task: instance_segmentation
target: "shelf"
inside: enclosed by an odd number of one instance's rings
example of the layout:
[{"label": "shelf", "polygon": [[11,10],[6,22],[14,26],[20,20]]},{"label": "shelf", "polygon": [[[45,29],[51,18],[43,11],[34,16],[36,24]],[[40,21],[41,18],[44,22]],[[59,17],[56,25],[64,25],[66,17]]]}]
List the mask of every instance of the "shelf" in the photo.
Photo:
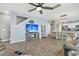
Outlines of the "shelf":
[{"label": "shelf", "polygon": [[46,33],[46,26],[45,25],[41,25],[41,36],[44,37],[45,37]]}]

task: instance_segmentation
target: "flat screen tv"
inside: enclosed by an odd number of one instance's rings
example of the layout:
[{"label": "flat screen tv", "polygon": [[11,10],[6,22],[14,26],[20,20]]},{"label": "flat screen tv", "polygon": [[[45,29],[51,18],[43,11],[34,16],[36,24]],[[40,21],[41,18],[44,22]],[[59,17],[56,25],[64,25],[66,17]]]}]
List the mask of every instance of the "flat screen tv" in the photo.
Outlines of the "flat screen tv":
[{"label": "flat screen tv", "polygon": [[26,31],[29,32],[38,32],[38,24],[26,24]]}]

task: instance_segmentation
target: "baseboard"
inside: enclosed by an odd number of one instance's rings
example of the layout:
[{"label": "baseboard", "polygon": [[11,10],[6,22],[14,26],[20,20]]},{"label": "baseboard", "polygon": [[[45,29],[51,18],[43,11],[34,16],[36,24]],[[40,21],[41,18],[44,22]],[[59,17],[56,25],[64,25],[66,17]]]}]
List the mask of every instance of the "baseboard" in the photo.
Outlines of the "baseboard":
[{"label": "baseboard", "polygon": [[15,41],[10,41],[10,43],[16,43],[21,42],[27,40],[25,39],[21,40]]},{"label": "baseboard", "polygon": [[6,40],[1,40],[1,42],[11,41],[9,40],[11,39],[4,39]]}]

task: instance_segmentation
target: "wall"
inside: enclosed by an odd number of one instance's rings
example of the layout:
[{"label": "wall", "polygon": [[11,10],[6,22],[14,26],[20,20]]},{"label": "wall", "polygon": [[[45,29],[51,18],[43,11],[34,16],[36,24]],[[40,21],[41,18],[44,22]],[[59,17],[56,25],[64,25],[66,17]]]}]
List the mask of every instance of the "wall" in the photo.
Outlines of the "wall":
[{"label": "wall", "polygon": [[46,36],[47,35],[51,33],[51,28],[50,23],[47,22],[46,27],[46,34],[47,32]]},{"label": "wall", "polygon": [[75,25],[79,25],[79,22],[75,22],[73,23],[65,23],[62,25],[68,25],[69,28],[75,28]]},{"label": "wall", "polygon": [[55,21],[50,21],[49,26],[50,24],[49,29],[50,33],[55,32],[60,32],[61,31],[60,26],[61,25],[59,21],[57,21],[53,20]]},{"label": "wall", "polygon": [[[23,41],[27,40],[25,38],[25,25],[30,19],[33,20],[35,21],[33,22],[40,24],[38,25],[44,24],[47,25],[47,22],[45,18],[41,18],[30,15],[25,14],[23,13],[11,12],[11,27],[10,25],[11,29],[10,31],[11,31],[10,35],[11,34],[10,40],[12,44],[13,43]],[[26,18],[30,18],[28,19],[27,19],[23,22],[17,25],[16,26],[16,22],[17,18],[16,17],[18,16]],[[39,34],[40,32],[39,36],[41,39],[41,27],[39,26]],[[49,30],[47,28],[46,33],[47,35],[49,31]],[[19,19],[18,18],[18,20],[19,20]]]},{"label": "wall", "polygon": [[16,19],[16,25],[19,24],[29,18],[25,18],[23,17],[17,16]]},{"label": "wall", "polygon": [[4,13],[0,13],[0,38],[2,38],[2,41],[9,41],[10,35],[10,16],[8,14]]}]

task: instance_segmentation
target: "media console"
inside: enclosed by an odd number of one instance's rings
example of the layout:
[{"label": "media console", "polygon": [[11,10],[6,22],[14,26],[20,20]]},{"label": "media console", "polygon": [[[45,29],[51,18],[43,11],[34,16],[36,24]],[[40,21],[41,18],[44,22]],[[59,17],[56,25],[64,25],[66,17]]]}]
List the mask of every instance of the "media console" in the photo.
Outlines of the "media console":
[{"label": "media console", "polygon": [[39,39],[39,32],[26,32],[26,40],[38,39]]}]

